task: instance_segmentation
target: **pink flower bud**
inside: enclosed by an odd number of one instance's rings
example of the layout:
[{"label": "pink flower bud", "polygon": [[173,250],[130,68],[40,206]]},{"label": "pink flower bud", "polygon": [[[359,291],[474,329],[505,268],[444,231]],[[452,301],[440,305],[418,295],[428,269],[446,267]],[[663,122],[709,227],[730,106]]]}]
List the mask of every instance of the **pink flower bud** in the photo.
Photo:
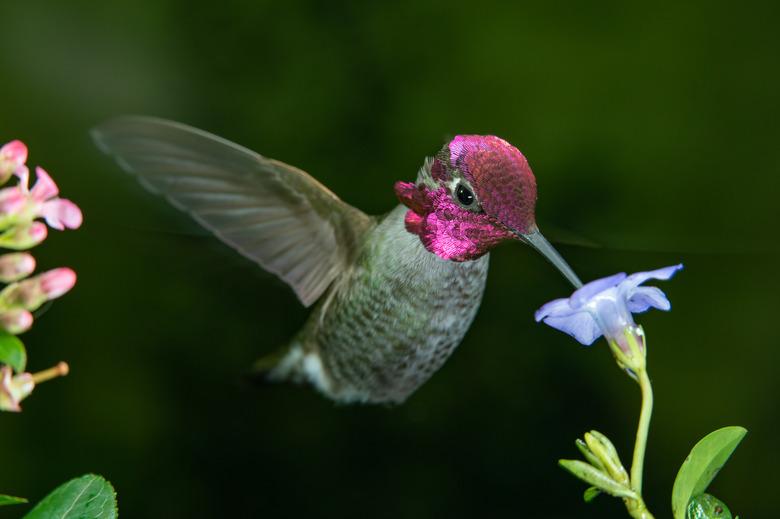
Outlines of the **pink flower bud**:
[{"label": "pink flower bud", "polygon": [[48,233],[46,225],[40,222],[32,222],[28,224],[14,227],[5,232],[0,235],[0,247],[16,250],[23,250],[30,249],[44,240]]},{"label": "pink flower bud", "polygon": [[47,237],[48,231],[47,226],[40,222],[33,222],[27,229],[27,233],[30,239],[34,241],[36,244],[41,242]]},{"label": "pink flower bud", "polygon": [[21,141],[15,140],[4,145],[0,150],[0,183],[4,183],[9,179],[12,174],[16,174],[21,180],[24,176],[25,183],[24,185],[26,190],[26,178],[28,174],[28,170],[25,165],[27,158],[27,148]]},{"label": "pink flower bud", "polygon": [[45,272],[39,276],[41,288],[47,299],[51,300],[60,297],[69,291],[76,284],[76,274],[71,268],[58,268]]},{"label": "pink flower bud", "polygon": [[28,253],[11,253],[0,256],[0,281],[7,283],[13,282],[28,276],[34,271],[36,264],[35,259]]},{"label": "pink flower bud", "polygon": [[20,166],[26,163],[28,152],[26,145],[21,141],[15,140],[6,144],[0,148],[0,161],[4,161],[12,164],[15,166]]},{"label": "pink flower bud", "polygon": [[16,335],[20,334],[28,330],[33,325],[33,316],[29,311],[19,308],[14,308],[0,314],[0,327],[9,333]]},{"label": "pink flower bud", "polygon": [[33,377],[30,373],[23,373],[13,376],[12,369],[8,366],[3,366],[0,370],[0,410],[12,411],[17,412],[21,411],[20,402],[25,398],[33,391],[35,384]]}]

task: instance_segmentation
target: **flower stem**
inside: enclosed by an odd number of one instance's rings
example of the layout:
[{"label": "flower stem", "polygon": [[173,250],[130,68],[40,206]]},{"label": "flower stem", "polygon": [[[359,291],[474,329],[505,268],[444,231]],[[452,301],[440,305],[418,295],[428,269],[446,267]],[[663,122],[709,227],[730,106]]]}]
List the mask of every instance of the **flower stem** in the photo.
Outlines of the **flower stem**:
[{"label": "flower stem", "polygon": [[636,371],[637,381],[641,390],[642,402],[632,462],[630,480],[631,488],[641,499],[627,503],[630,515],[638,519],[653,519],[652,515],[647,509],[641,497],[642,493],[642,485],[643,467],[647,440],[653,404],[653,398],[652,387],[646,369],[642,368]]},{"label": "flower stem", "polygon": [[631,488],[640,495],[642,490],[642,482],[643,468],[647,439],[653,404],[653,394],[651,384],[647,372],[643,369],[637,374],[642,396],[642,403],[631,469]]}]

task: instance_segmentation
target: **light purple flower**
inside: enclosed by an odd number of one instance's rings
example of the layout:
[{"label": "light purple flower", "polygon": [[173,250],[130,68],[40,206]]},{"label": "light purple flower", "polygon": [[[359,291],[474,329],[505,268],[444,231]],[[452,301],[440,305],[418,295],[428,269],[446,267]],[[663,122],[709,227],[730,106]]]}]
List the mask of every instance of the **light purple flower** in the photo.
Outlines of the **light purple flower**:
[{"label": "light purple flower", "polygon": [[669,280],[683,265],[679,264],[652,271],[636,273],[628,276],[622,273],[592,281],[574,292],[571,297],[554,300],[541,307],[534,315],[537,322],[543,321],[550,326],[568,334],[584,345],[590,345],[603,334],[609,341],[616,341],[622,350],[627,351],[626,332],[633,333],[637,328],[631,314],[644,312],[651,308],[668,311],[672,306],[662,291],[655,287],[639,286],[649,279]]}]

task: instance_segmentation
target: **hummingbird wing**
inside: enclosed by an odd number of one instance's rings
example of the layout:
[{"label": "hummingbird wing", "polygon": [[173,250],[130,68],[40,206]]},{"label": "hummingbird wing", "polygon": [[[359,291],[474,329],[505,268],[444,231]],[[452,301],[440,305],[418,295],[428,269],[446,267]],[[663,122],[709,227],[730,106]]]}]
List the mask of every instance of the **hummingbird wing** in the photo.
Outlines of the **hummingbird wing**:
[{"label": "hummingbird wing", "polygon": [[348,266],[358,238],[375,223],[373,219],[343,201],[304,171],[258,154],[222,138],[180,123],[149,117],[126,116],[110,120],[92,130],[92,136],[102,151],[113,156],[124,170],[136,175],[142,184],[151,191],[160,194],[176,207],[184,211],[226,243],[290,285],[304,305],[308,306],[318,299],[338,274]]}]

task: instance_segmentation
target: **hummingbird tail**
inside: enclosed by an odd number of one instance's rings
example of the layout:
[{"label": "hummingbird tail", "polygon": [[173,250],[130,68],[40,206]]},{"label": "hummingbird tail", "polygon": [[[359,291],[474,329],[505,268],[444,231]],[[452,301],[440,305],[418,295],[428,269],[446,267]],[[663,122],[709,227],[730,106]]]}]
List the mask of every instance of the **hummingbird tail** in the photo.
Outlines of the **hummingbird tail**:
[{"label": "hummingbird tail", "polygon": [[309,383],[327,396],[333,397],[331,384],[318,353],[314,351],[309,351],[299,342],[294,340],[290,346],[258,359],[253,366],[250,376],[252,382],[261,385],[286,381],[297,383]]},{"label": "hummingbird tail", "polygon": [[285,358],[289,356],[292,348],[285,346],[267,355],[260,357],[252,366],[249,377],[253,382],[260,384],[274,383],[284,380],[288,378],[288,374],[283,371],[290,371],[289,369],[285,370],[278,369],[284,364],[289,364],[284,362]]}]

